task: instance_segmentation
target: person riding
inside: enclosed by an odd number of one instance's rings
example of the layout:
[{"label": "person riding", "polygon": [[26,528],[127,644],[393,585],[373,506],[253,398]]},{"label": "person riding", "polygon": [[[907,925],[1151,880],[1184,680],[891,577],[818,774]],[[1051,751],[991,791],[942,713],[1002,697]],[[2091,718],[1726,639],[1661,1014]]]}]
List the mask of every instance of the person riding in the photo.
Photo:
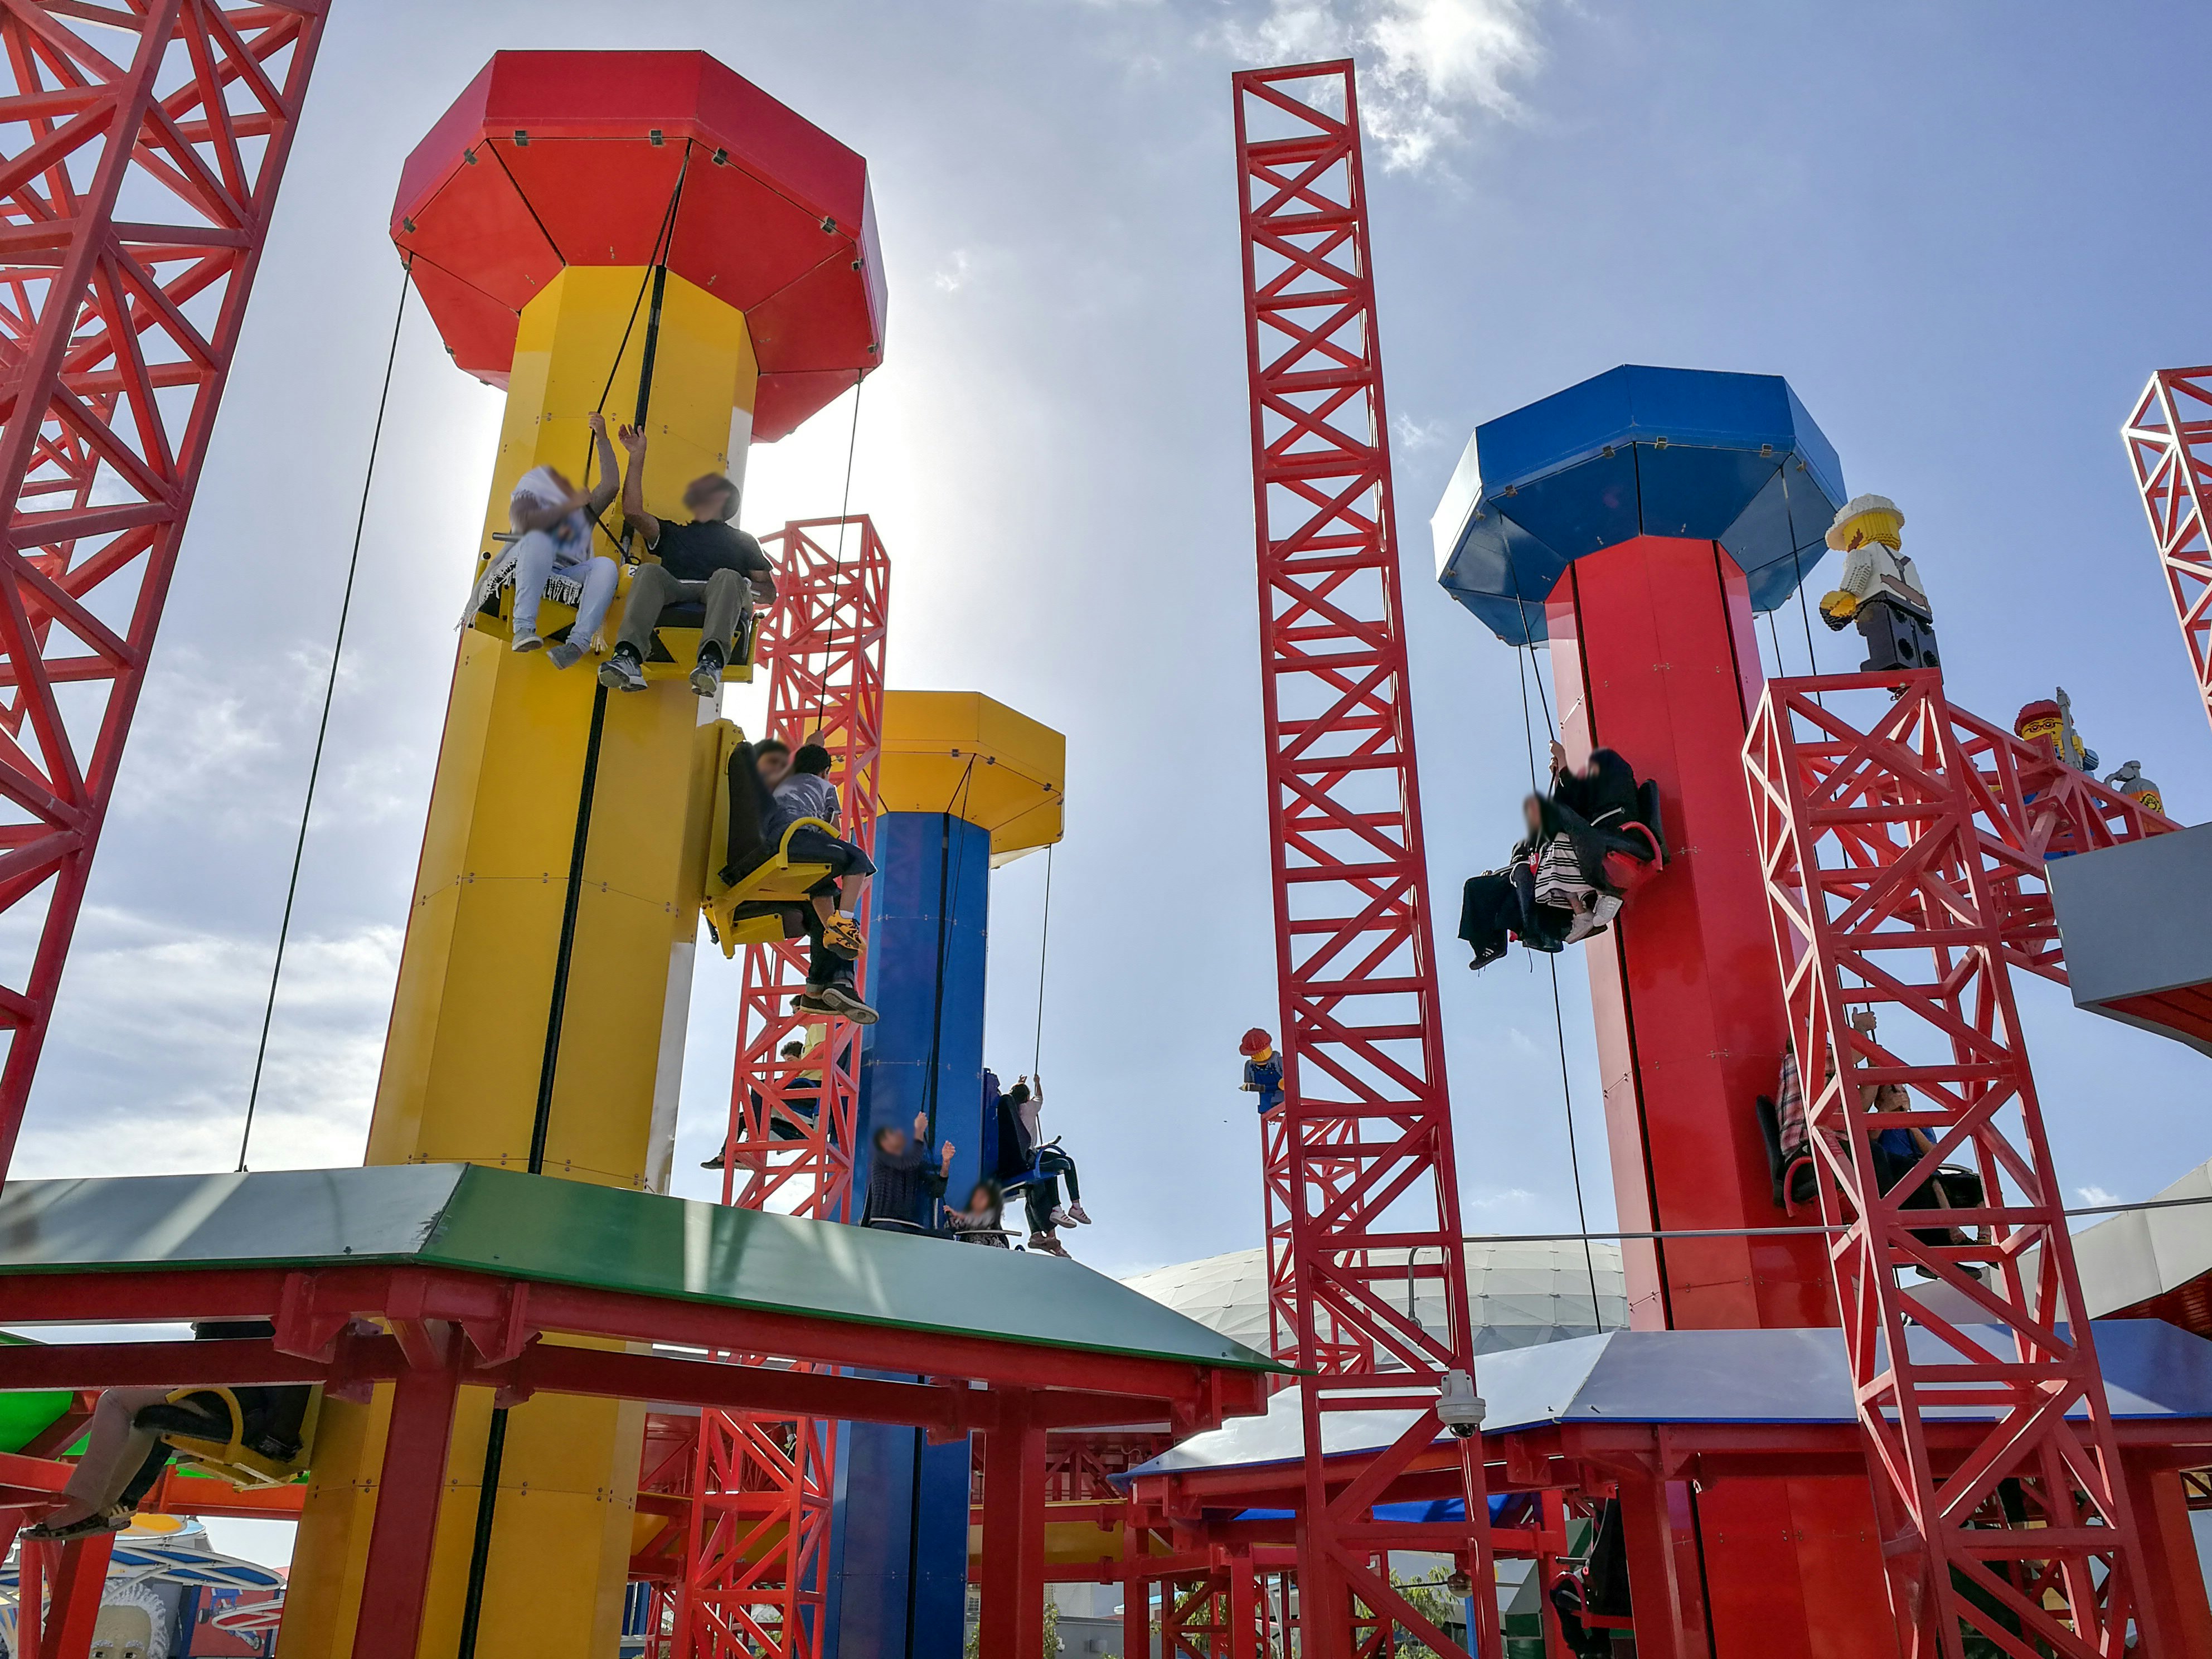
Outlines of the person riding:
[{"label": "person riding", "polygon": [[1525,835],[1513,848],[1508,866],[1471,878],[1464,885],[1459,934],[1474,951],[1469,967],[1478,969],[1505,956],[1509,934],[1517,934],[1528,948],[1553,952],[1602,930],[1619,912],[1622,899],[1605,866],[1608,854],[1622,854],[1647,864],[1654,856],[1651,843],[1627,831],[1642,810],[1634,771],[1617,751],[1597,748],[1580,769],[1571,766],[1564,745],[1554,739],[1551,746],[1552,793],[1523,799]]},{"label": "person riding", "polygon": [[646,510],[642,495],[647,436],[641,428],[624,425],[618,434],[630,460],[622,481],[623,516],[659,562],[641,567],[634,579],[613,653],[599,669],[600,682],[611,689],[636,692],[647,689],[642,669],[661,618],[673,606],[699,603],[704,611],[699,649],[690,678],[698,696],[714,697],[750,610],[773,602],[776,592],[773,568],[756,539],[731,523],[739,504],[737,485],[723,473],[705,473],[686,486],[683,500],[690,522],[665,522]]},{"label": "person riding", "polygon": [[935,1234],[934,1224],[924,1217],[943,1193],[956,1148],[948,1139],[933,1165],[924,1144],[928,1127],[927,1113],[916,1113],[911,1138],[897,1125],[884,1125],[875,1131],[862,1216],[863,1226],[924,1236]]},{"label": "person riding", "polygon": [[532,469],[518,480],[510,495],[509,518],[514,540],[485,571],[472,592],[464,627],[486,606],[511,574],[514,584],[510,647],[515,653],[532,653],[548,647],[538,631],[539,610],[549,580],[557,576],[577,583],[580,591],[568,637],[548,648],[547,659],[558,670],[574,665],[599,635],[618,586],[619,568],[613,558],[592,554],[594,526],[614,495],[618,474],[604,416],[595,412],[588,417],[598,455],[600,483],[589,491],[580,490],[558,468],[544,465]]},{"label": "person riding", "polygon": [[[854,962],[860,953],[857,944],[842,932],[833,938],[827,918],[833,916],[841,864],[865,879],[875,868],[856,846],[802,828],[793,838],[796,848],[809,834],[820,840],[825,857],[807,861],[827,863],[833,872],[817,884],[798,912],[811,947],[807,981],[792,1004],[796,1012],[844,1018],[863,1025],[878,1023],[878,1012],[858,996]],[[732,786],[736,787],[739,772],[752,778],[759,821],[770,845],[777,843],[791,821],[789,802],[779,798],[778,790],[791,775],[793,757],[788,744],[770,738],[752,747],[753,766],[732,765]],[[724,884],[734,884],[749,872],[726,866],[720,872]]]},{"label": "person riding", "polygon": [[1240,1042],[1240,1053],[1245,1057],[1242,1090],[1258,1094],[1258,1109],[1262,1116],[1283,1103],[1283,1060],[1273,1047],[1271,1034],[1261,1028],[1250,1028]]},{"label": "person riding", "polygon": [[[788,851],[793,863],[828,866],[832,874],[809,893],[809,898],[831,950],[849,960],[857,958],[866,946],[856,917],[876,866],[858,845],[803,823],[792,835]],[[772,790],[775,811],[765,827],[769,838],[780,842],[786,830],[804,818],[815,818],[840,827],[840,801],[836,787],[828,779],[834,758],[823,744],[808,741],[791,753],[790,769]]]},{"label": "person riding", "polygon": [[946,1208],[946,1223],[956,1242],[1008,1250],[1011,1247],[1003,1218],[1005,1199],[1003,1192],[996,1181],[988,1177],[979,1180],[972,1188],[963,1208]]}]

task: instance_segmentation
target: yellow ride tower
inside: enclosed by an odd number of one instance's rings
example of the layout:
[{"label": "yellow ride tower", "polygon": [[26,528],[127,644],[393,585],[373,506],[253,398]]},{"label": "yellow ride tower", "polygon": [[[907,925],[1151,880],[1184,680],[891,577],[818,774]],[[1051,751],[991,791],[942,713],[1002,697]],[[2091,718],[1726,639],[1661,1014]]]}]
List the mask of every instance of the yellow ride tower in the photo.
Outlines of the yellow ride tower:
[{"label": "yellow ride tower", "polygon": [[[541,464],[586,480],[592,412],[647,428],[646,505],[678,520],[684,484],[703,472],[742,477],[747,444],[783,435],[880,360],[883,299],[862,160],[702,53],[501,53],[409,159],[392,234],[456,362],[508,392],[477,573],[497,556],[514,483]],[[464,627],[368,1148],[369,1164],[469,1161],[656,1192],[667,1185],[714,785],[713,703],[688,684],[696,628],[664,627],[643,694],[605,691],[592,653],[568,670],[510,650],[505,594]],[[615,1650],[632,1545],[643,1406],[544,1395],[507,1410],[465,1389],[455,1421],[422,1644],[427,1655],[600,1659]],[[280,1640],[288,1659],[340,1659],[350,1650],[390,1401],[386,1384],[371,1405],[325,1404]],[[548,598],[538,626],[550,638],[574,614]],[[617,553],[617,514],[594,551]],[[727,676],[750,678],[749,641]]]}]

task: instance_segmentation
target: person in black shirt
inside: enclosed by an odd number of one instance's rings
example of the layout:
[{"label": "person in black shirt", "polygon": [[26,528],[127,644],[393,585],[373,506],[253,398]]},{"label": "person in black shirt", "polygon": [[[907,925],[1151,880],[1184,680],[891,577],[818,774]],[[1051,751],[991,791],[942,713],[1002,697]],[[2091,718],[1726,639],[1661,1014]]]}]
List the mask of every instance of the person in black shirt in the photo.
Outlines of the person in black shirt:
[{"label": "person in black shirt", "polygon": [[613,653],[599,669],[599,678],[609,688],[634,691],[647,689],[642,668],[665,611],[678,605],[701,604],[705,610],[699,653],[690,679],[698,696],[713,697],[750,608],[773,601],[776,592],[772,568],[756,538],[728,522],[737,508],[737,489],[727,476],[705,473],[686,486],[683,504],[694,518],[688,523],[666,523],[645,510],[642,482],[647,438],[642,430],[625,425],[617,434],[629,458],[621,494],[624,518],[660,561],[636,571]]}]

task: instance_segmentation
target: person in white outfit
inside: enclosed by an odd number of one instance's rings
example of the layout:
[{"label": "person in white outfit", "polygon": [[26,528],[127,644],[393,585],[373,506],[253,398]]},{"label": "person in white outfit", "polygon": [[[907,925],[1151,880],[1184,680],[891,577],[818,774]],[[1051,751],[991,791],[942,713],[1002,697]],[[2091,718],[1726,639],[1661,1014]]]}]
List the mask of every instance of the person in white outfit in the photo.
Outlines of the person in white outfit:
[{"label": "person in white outfit", "polygon": [[1939,664],[1929,600],[1912,560],[1900,551],[1904,514],[1889,498],[1867,494],[1853,498],[1840,509],[1825,539],[1828,546],[1848,554],[1838,587],[1822,599],[1820,609],[1828,628],[1838,631],[1855,623],[1869,652],[1862,672],[1936,667]]},{"label": "person in white outfit", "polygon": [[594,413],[589,418],[598,453],[599,483],[590,492],[579,491],[558,469],[547,465],[534,468],[517,482],[510,499],[510,524],[519,538],[512,548],[515,583],[511,649],[520,653],[546,647],[538,631],[538,611],[549,577],[562,576],[580,582],[581,592],[569,638],[550,647],[548,660],[558,670],[579,661],[599,632],[618,584],[619,567],[612,558],[592,553],[594,524],[619,488],[620,472],[604,416]]}]

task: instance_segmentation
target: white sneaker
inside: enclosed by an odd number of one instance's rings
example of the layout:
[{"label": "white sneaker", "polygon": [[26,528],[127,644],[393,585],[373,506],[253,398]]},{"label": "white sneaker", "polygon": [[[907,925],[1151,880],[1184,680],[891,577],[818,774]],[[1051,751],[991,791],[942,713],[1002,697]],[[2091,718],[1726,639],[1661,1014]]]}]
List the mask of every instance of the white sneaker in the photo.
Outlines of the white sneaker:
[{"label": "white sneaker", "polygon": [[1069,1227],[1081,1224],[1080,1220],[1065,1207],[1059,1207],[1052,1211],[1049,1218],[1054,1228]]},{"label": "white sneaker", "polygon": [[546,642],[535,630],[534,627],[528,630],[517,630],[513,637],[511,648],[514,653],[521,653],[537,651],[544,647]]},{"label": "white sneaker", "polygon": [[1619,914],[1622,907],[1622,900],[1617,895],[1603,894],[1596,896],[1593,903],[1592,913],[1598,927],[1608,926]]}]

